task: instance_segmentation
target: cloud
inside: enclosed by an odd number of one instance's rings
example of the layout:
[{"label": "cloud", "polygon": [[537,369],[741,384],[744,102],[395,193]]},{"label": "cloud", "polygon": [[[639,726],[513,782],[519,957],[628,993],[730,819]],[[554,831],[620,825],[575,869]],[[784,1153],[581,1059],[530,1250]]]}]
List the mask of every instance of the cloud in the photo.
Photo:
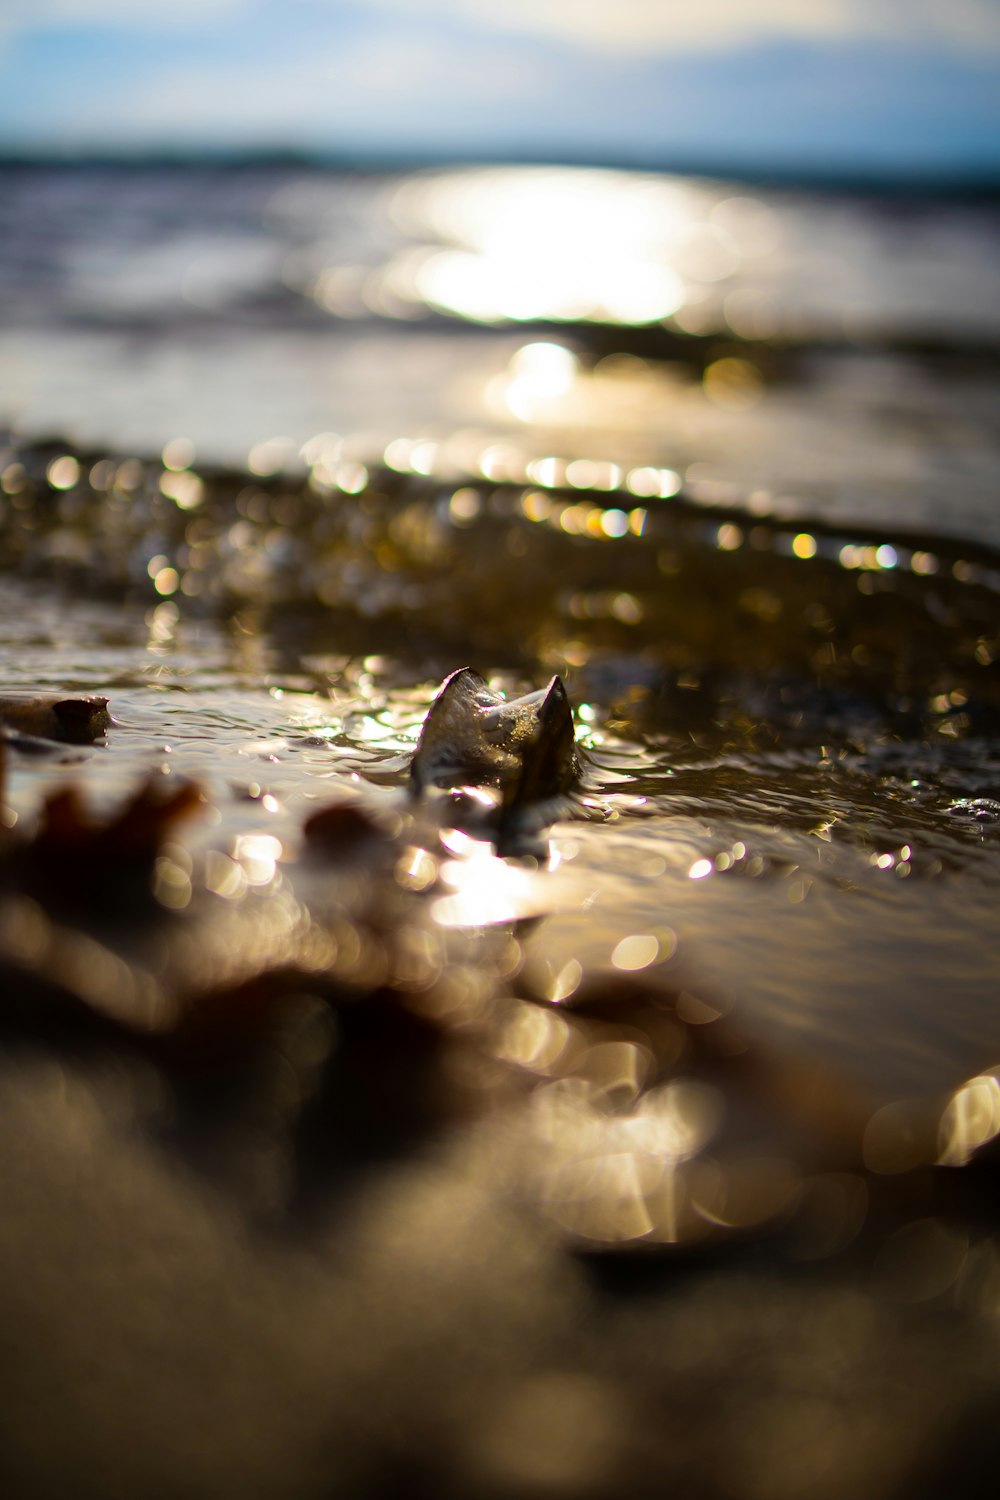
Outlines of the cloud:
[{"label": "cloud", "polygon": [[251,9],[250,0],[155,0],[144,5],[134,0],[34,0],[33,5],[15,23],[21,31],[65,25],[101,26],[112,25],[135,30],[157,30],[186,28],[195,23],[212,23],[246,13]]},{"label": "cloud", "polygon": [[778,39],[818,42],[876,40],[931,46],[942,45],[959,52],[1000,51],[1000,9],[994,0],[851,0],[689,0],[543,0],[505,0],[501,6],[490,0],[375,0],[383,9],[452,17],[480,27],[554,39],[564,43],[628,53],[665,53],[727,49]]},{"label": "cloud", "polygon": [[[503,0],[369,0],[364,10],[402,13],[414,19],[447,18],[483,35],[507,34],[553,40],[569,47],[644,54],[731,49],[759,42],[786,39],[805,42],[876,40],[915,46],[942,46],[961,53],[1000,50],[1000,7],[995,0],[809,0]],[[360,8],[356,0],[300,0],[296,11],[284,0],[34,0],[19,13],[0,16],[0,32],[7,37],[67,26],[114,26],[123,32],[202,31],[229,21],[250,26],[287,15],[289,26],[307,24],[308,13],[332,22]]]},{"label": "cloud", "polygon": [[65,28],[112,28],[123,34],[203,31],[213,26],[249,16],[253,0],[168,0],[152,0],[145,4],[140,0],[37,0],[19,9],[4,6],[0,0],[0,46],[5,52],[25,37],[57,33]]},{"label": "cloud", "polygon": [[[12,139],[79,148],[227,145],[392,150],[657,156],[673,153],[697,160],[752,154],[879,158],[891,152],[938,160],[950,140],[997,142],[994,37],[1000,44],[1000,8],[990,0],[954,0],[939,9],[926,0],[546,0],[393,0],[170,0],[37,0],[18,22],[42,41],[8,66],[0,100],[0,129]],[[71,20],[92,22],[93,36],[59,33]]]},{"label": "cloud", "polygon": [[194,62],[173,60],[153,74],[121,79],[115,91],[101,90],[74,104],[71,123],[74,140],[80,144],[118,138],[125,128],[134,144],[168,141],[323,145],[360,138],[393,140],[398,146],[419,145],[429,132],[456,135],[463,118],[500,120],[545,94],[552,80],[542,58],[527,57],[517,45],[467,39],[458,52],[408,27],[351,39],[314,38],[281,54],[252,60],[219,56]]}]

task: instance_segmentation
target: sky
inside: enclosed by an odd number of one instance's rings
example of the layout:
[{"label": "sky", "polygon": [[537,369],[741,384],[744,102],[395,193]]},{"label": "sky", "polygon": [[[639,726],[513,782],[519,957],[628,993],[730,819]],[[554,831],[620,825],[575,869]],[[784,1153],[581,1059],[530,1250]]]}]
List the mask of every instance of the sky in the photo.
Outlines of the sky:
[{"label": "sky", "polygon": [[172,0],[0,0],[0,150],[78,152],[297,150],[345,155],[577,159],[781,172],[1000,177],[1000,0],[502,0]]}]

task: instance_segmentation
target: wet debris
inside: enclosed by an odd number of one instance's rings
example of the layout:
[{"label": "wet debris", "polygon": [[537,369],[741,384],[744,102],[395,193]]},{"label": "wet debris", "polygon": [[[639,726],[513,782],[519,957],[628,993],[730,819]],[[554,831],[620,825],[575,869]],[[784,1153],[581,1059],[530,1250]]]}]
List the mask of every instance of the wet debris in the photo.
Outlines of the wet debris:
[{"label": "wet debris", "polygon": [[343,802],[323,807],[306,819],[302,829],[307,850],[324,859],[334,860],[364,855],[385,842],[384,833],[371,815],[355,804]]},{"label": "wet debris", "polygon": [[36,829],[29,841],[10,851],[11,874],[24,891],[47,906],[81,915],[92,910],[119,921],[135,910],[136,902],[151,900],[151,873],[164,841],[179,824],[205,808],[205,797],[193,783],[166,784],[162,777],[148,781],[107,819],[96,818],[87,810],[79,790],[72,784],[53,793],[44,802]]},{"label": "wet debris", "polygon": [[68,697],[57,695],[8,694],[0,695],[0,724],[19,733],[74,744],[91,744],[103,736],[113,723],[106,697],[95,695]]},{"label": "wet debris", "polygon": [[566,798],[579,779],[580,761],[575,739],[572,710],[561,678],[555,675],[545,688],[511,700],[493,690],[480,674],[465,666],[445,678],[424,723],[410,769],[411,786],[416,797],[437,790],[481,809],[496,828],[501,845],[528,828],[538,828],[567,806]]},{"label": "wet debris", "polygon": [[4,745],[25,755],[56,755],[67,745],[82,746],[100,742],[113,723],[106,697],[96,695],[70,696],[21,693],[0,694],[0,740]]}]

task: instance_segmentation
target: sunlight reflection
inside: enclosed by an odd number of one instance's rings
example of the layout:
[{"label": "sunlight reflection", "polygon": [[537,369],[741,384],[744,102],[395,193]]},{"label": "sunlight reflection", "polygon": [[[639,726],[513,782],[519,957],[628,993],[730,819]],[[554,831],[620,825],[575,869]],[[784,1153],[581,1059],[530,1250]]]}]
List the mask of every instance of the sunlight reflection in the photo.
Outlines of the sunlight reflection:
[{"label": "sunlight reflection", "polygon": [[706,397],[716,406],[735,413],[748,411],[759,402],[763,394],[763,382],[759,371],[753,363],[745,359],[728,356],[714,361],[706,368],[703,378],[703,387]]},{"label": "sunlight reflection", "polygon": [[939,1164],[947,1166],[964,1166],[978,1149],[1000,1135],[1000,1069],[973,1077],[956,1090],[942,1114],[939,1129]]},{"label": "sunlight reflection", "polygon": [[165,468],[178,471],[190,468],[195,458],[195,446],[192,440],[186,437],[178,437],[168,441],[162,449],[161,458]]},{"label": "sunlight reflection", "polygon": [[448,847],[457,857],[443,862],[440,871],[442,881],[453,892],[434,901],[430,910],[434,919],[442,927],[483,926],[513,921],[527,914],[537,896],[536,883],[530,870],[508,863],[494,855],[491,844],[472,839],[456,830],[450,830]]},{"label": "sunlight reflection", "polygon": [[[697,196],[683,186],[609,172],[562,169],[496,169],[453,173],[405,182],[396,192],[391,210],[399,226],[412,234],[433,236],[444,248],[428,250],[422,261],[407,250],[389,269],[396,290],[445,311],[482,322],[588,319],[632,326],[655,322],[673,315],[684,303],[687,265],[698,279],[718,279],[733,272],[741,256],[727,228],[695,219]],[[671,257],[686,269],[679,272]]]},{"label": "sunlight reflection", "polygon": [[559,1061],[570,1042],[572,1033],[569,1024],[559,1014],[522,1001],[507,1020],[496,1045],[496,1055],[504,1060],[542,1074],[547,1073]]},{"label": "sunlight reflection", "polygon": [[679,493],[682,487],[681,477],[673,470],[648,467],[632,469],[626,477],[626,486],[631,493],[641,498],[671,498]]},{"label": "sunlight reflection", "polygon": [[615,968],[625,971],[634,971],[646,968],[653,964],[660,955],[660,942],[654,934],[635,934],[621,939],[611,954],[611,963]]},{"label": "sunlight reflection", "polygon": [[[627,1102],[638,1090],[645,1067],[644,1050],[623,1042],[590,1048],[578,1065],[580,1076],[559,1080],[540,1089],[533,1101],[535,1134],[545,1149],[538,1182],[541,1205],[557,1224],[580,1239],[609,1243],[649,1239],[671,1243],[688,1235],[681,1227],[680,1209],[687,1191],[678,1171],[718,1130],[723,1114],[722,1098],[716,1089],[687,1080],[676,1080],[645,1093],[630,1113],[616,1114],[611,1107],[617,1094]],[[708,1232],[704,1218],[690,1228],[693,1234]]]},{"label": "sunlight reflection", "polygon": [[72,455],[63,455],[52,460],[47,467],[46,476],[48,482],[51,487],[58,490],[69,490],[79,482],[81,471],[79,463]]},{"label": "sunlight reflection", "polygon": [[253,445],[247,457],[247,467],[252,474],[260,476],[268,476],[294,466],[298,455],[298,445],[289,437],[279,436],[263,440]]},{"label": "sunlight reflection", "polygon": [[536,421],[552,406],[571,392],[579,369],[578,361],[572,351],[563,345],[549,342],[534,342],[522,346],[510,360],[507,376],[502,382],[504,403],[512,415],[524,421]]},{"label": "sunlight reflection", "polygon": [[159,479],[159,488],[162,494],[174,501],[180,510],[189,510],[197,508],[202,502],[204,491],[203,482],[199,476],[187,470],[168,468]]},{"label": "sunlight reflection", "polygon": [[282,856],[283,850],[281,840],[270,834],[251,833],[237,837],[234,847],[234,858],[238,861],[248,885],[261,886],[269,884],[274,878],[277,864]]}]

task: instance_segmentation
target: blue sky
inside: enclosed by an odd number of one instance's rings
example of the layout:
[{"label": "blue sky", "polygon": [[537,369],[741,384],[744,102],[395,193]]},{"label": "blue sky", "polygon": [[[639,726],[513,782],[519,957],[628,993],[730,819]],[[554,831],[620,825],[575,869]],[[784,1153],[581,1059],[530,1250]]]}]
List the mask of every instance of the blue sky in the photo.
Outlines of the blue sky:
[{"label": "blue sky", "polygon": [[0,149],[131,150],[166,148],[285,147],[352,153],[585,157],[756,169],[938,173],[1000,171],[1000,0],[599,0],[273,0],[0,0]]}]

